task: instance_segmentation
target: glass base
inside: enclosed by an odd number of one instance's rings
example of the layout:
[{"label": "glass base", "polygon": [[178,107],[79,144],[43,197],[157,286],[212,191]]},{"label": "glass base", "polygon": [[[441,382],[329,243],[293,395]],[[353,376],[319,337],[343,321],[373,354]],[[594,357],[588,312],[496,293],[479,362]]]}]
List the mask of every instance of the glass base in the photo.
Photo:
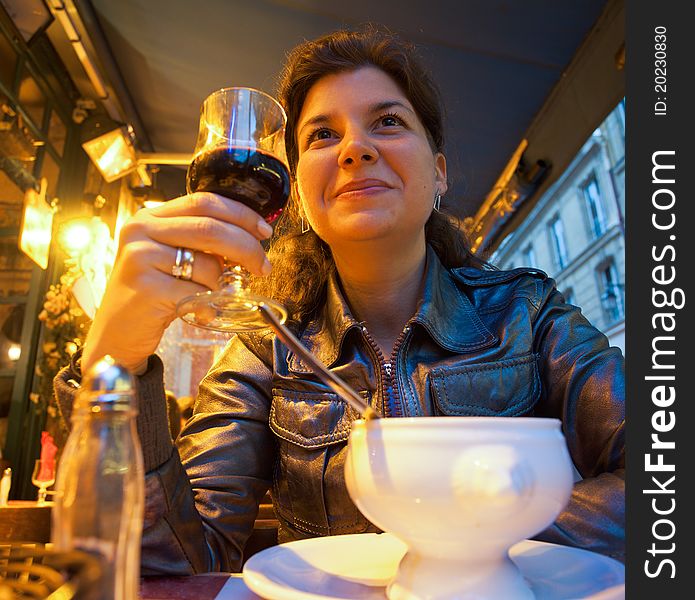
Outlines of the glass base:
[{"label": "glass base", "polygon": [[217,290],[195,295],[182,299],[177,306],[177,315],[186,322],[197,327],[214,331],[236,333],[270,328],[269,325],[258,308],[261,305],[267,306],[283,324],[287,319],[287,310],[280,304],[270,299],[250,294],[237,294],[227,291]]}]

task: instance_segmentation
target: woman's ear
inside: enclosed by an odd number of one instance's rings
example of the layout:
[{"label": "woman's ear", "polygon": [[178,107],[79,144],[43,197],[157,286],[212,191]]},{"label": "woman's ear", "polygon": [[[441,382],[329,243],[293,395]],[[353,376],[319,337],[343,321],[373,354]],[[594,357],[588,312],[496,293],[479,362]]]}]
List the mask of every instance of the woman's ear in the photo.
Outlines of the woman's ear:
[{"label": "woman's ear", "polygon": [[441,152],[435,153],[435,187],[440,195],[444,195],[448,189],[446,158]]}]

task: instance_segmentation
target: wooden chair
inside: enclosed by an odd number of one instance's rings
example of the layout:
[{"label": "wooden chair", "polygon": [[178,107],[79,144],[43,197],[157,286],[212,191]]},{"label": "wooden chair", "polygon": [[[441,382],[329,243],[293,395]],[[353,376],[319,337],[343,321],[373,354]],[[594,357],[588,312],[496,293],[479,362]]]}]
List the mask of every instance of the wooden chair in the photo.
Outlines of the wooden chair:
[{"label": "wooden chair", "polygon": [[0,598],[56,600],[99,600],[102,592],[102,565],[100,559],[93,555],[80,551],[58,552],[47,549],[41,543],[16,543],[6,544],[0,542]]}]

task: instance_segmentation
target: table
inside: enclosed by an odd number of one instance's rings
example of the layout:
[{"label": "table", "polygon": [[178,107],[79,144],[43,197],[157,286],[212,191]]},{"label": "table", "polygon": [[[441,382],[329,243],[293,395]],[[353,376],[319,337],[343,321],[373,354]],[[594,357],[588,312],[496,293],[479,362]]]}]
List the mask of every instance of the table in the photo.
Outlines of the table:
[{"label": "table", "polygon": [[51,508],[54,503],[50,501],[40,505],[35,501],[13,500],[4,506],[0,506],[0,543],[14,541],[46,543],[50,540]]},{"label": "table", "polygon": [[252,592],[245,584],[241,574],[217,573],[211,573],[191,576],[149,577],[142,577],[140,591],[140,600],[262,600],[261,597]]}]

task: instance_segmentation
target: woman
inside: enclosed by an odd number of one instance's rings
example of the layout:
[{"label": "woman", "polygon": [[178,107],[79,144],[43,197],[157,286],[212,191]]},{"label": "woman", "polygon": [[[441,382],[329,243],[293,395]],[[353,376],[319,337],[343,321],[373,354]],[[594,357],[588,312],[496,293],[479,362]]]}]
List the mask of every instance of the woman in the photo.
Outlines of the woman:
[{"label": "woman", "polygon": [[[522,269],[506,272],[489,269],[466,250],[459,235],[436,209],[448,186],[441,113],[436,88],[407,45],[386,33],[370,30],[359,33],[339,32],[298,47],[289,57],[278,96],[289,114],[286,143],[293,183],[292,199],[271,243],[272,273],[258,283],[291,309],[295,332],[311,351],[388,416],[429,415],[472,415],[543,416],[561,418],[572,458],[583,479],[577,483],[569,506],[539,539],[583,547],[622,558],[624,538],[623,363],[621,354],[562,297],[544,273]],[[272,233],[258,216],[240,203],[200,192],[140,212],[123,229],[121,247],[103,303],[93,323],[82,356],[84,368],[107,352],[138,374],[141,409],[139,428],[148,472],[143,557],[145,572],[182,573],[237,569],[261,499],[270,486],[281,527],[280,542],[309,536],[375,531],[349,499],[342,476],[347,436],[355,414],[317,380],[305,365],[268,332],[235,336],[201,385],[194,413],[173,447],[167,429],[161,362],[153,353],[181,297],[215,286],[221,267],[215,256],[227,255],[261,277],[271,271],[260,241]],[[191,282],[170,276],[180,239],[196,252]],[[69,403],[68,379],[80,377],[76,364],[56,379],[62,406]]]}]

